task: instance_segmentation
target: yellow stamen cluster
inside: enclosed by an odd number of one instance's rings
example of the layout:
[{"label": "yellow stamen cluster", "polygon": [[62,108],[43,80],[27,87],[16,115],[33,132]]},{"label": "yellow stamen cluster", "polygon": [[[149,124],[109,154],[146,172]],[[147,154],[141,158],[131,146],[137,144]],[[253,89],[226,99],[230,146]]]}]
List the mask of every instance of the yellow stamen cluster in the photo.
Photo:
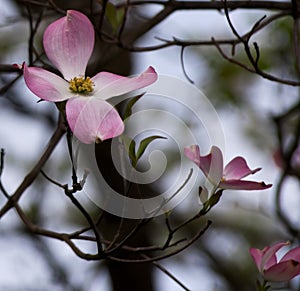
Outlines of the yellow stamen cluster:
[{"label": "yellow stamen cluster", "polygon": [[94,85],[94,84],[90,78],[91,77],[85,77],[87,78],[81,77],[76,77],[72,79],[71,79],[69,83],[69,89],[73,92],[83,94],[87,94],[93,91]]}]

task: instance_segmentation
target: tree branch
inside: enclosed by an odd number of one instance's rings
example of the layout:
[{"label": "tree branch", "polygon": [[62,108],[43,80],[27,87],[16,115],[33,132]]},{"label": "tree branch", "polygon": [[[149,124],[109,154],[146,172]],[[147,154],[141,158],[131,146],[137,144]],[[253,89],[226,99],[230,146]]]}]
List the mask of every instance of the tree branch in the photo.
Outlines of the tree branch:
[{"label": "tree branch", "polygon": [[[162,5],[165,7],[170,7],[173,11],[178,10],[220,10],[224,9],[224,5],[222,1],[174,1],[131,1],[129,4],[125,3],[118,5],[118,7],[135,6],[147,5],[151,4]],[[271,10],[292,11],[293,7],[292,2],[278,1],[228,1],[227,4],[228,9],[232,10],[239,9],[264,9]]]}]

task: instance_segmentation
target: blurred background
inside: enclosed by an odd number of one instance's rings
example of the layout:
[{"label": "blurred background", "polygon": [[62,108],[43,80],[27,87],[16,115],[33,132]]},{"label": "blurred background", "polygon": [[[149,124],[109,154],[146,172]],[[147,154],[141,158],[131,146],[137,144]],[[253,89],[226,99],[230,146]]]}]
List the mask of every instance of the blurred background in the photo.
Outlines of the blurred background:
[{"label": "blurred background", "polygon": [[[212,36],[217,40],[236,39],[231,30],[223,10],[208,10],[194,9],[174,11],[153,27],[149,24],[163,8],[163,5],[149,4],[129,7],[126,25],[121,38],[124,45],[110,39],[107,34],[116,40],[121,25],[113,21],[125,2],[114,1],[113,12],[107,13],[101,22],[101,6],[107,2],[95,1],[19,1],[0,0],[0,65],[0,109],[0,146],[6,152],[2,182],[9,193],[13,193],[41,154],[55,128],[58,114],[54,104],[46,102],[37,103],[37,98],[26,88],[22,75],[11,64],[26,62],[32,65],[41,66],[56,72],[43,53],[42,40],[43,31],[49,23],[62,16],[67,9],[76,9],[89,16],[96,28],[96,47],[87,71],[90,76],[102,70],[124,75],[138,74],[151,64],[159,74],[173,76],[188,82],[192,81],[207,97],[216,109],[222,124],[226,143],[224,158],[226,163],[236,156],[245,156],[251,168],[262,167],[261,171],[254,176],[255,180],[273,184],[273,188],[263,191],[225,191],[219,203],[202,221],[188,224],[180,234],[190,238],[209,219],[213,222],[205,234],[186,250],[159,262],[190,290],[200,291],[215,290],[255,290],[257,271],[248,251],[250,247],[262,248],[280,240],[289,240],[297,246],[299,242],[300,214],[299,176],[300,165],[298,145],[299,131],[299,86],[286,85],[281,80],[299,81],[298,62],[298,22],[292,10],[236,9],[230,12],[230,19],[241,36],[250,31],[255,23],[265,15],[272,20],[254,34],[249,43],[257,42],[259,49],[259,68],[279,79],[271,81],[247,70],[225,59],[214,44],[188,45],[180,46],[180,41],[211,41]],[[125,269],[133,274],[125,274],[124,266],[104,260],[97,262],[91,262],[78,258],[63,242],[33,234],[22,223],[15,211],[11,210],[0,220],[0,290],[101,290],[159,290],[185,290],[158,268],[151,266],[143,267],[125,264]],[[63,232],[72,232],[83,227],[86,222],[65,196],[63,192],[40,175],[19,203],[32,221],[43,227]],[[71,166],[66,143],[64,139],[59,144],[44,169],[51,178],[59,180],[62,184],[71,183]],[[201,208],[195,188],[193,199],[188,199],[172,211],[172,223],[176,224],[190,216]],[[165,217],[159,217],[144,234],[148,243],[155,245],[167,233],[163,226]],[[249,60],[242,45],[236,45],[234,59],[251,67]],[[173,152],[180,149],[172,147],[163,149],[175,160],[169,162],[169,171],[176,171],[178,154]],[[273,286],[282,290],[300,290],[297,278],[288,283]],[[88,197],[80,197],[90,211],[98,211]],[[148,103],[142,98],[134,109],[147,109]],[[222,52],[231,57],[232,45],[223,45]],[[92,253],[94,246],[83,241],[81,247]],[[196,131],[198,127],[192,123],[188,116],[180,117]],[[142,278],[143,289],[138,284],[139,271],[149,273]],[[176,42],[163,48],[148,48],[168,43],[161,39]],[[105,144],[101,150],[104,169],[108,169],[105,159]],[[0,195],[0,207],[6,203],[6,198]],[[112,236],[112,228],[104,231],[105,235]],[[162,107],[172,110],[166,102]],[[210,149],[204,141],[206,154]],[[254,56],[256,50],[250,47]],[[104,223],[113,218],[107,217]],[[158,147],[164,143],[156,142]]]}]

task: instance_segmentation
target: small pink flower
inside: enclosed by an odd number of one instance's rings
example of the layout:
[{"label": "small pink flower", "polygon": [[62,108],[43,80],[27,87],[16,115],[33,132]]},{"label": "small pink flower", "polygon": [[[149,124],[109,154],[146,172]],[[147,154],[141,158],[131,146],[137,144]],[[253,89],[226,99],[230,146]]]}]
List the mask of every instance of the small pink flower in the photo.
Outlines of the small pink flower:
[{"label": "small pink flower", "polygon": [[258,190],[267,189],[273,185],[267,185],[263,182],[259,182],[242,180],[241,179],[251,174],[258,172],[262,168],[257,168],[253,170],[249,168],[245,159],[241,157],[237,157],[232,160],[223,168],[223,156],[221,150],[216,146],[212,146],[211,151],[208,155],[204,156],[200,156],[200,150],[198,145],[192,145],[184,149],[185,155],[191,160],[198,165],[204,174],[212,184],[221,189],[248,190]]},{"label": "small pink flower", "polygon": [[68,123],[75,136],[82,142],[88,144],[96,141],[108,139],[122,134],[124,127],[123,122],[115,108],[105,100],[114,96],[118,96],[144,87],[149,85],[156,81],[157,75],[154,69],[150,67],[143,73],[136,77],[130,78],[124,77],[107,72],[101,72],[90,78],[85,76],[85,70],[94,48],[94,30],[93,26],[87,17],[83,14],[77,11],[69,10],[66,16],[61,18],[49,25],[45,31],[43,38],[44,47],[46,54],[50,60],[62,74],[63,78],[46,70],[36,67],[27,67],[25,63],[23,67],[25,81],[29,89],[41,99],[53,102],[57,102],[66,101],[66,115]]},{"label": "small pink flower", "polygon": [[297,247],[289,251],[278,261],[276,256],[276,252],[281,248],[289,244],[288,242],[279,242],[270,247],[271,246],[267,246],[262,250],[254,248],[250,248],[250,253],[259,271],[267,281],[287,281],[300,274],[300,247]]}]

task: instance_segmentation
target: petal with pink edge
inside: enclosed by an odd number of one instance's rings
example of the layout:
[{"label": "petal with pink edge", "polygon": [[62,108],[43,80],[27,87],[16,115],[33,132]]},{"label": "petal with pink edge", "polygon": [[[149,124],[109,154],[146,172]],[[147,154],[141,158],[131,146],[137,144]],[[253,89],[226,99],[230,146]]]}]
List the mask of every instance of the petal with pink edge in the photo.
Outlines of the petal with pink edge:
[{"label": "petal with pink edge", "polygon": [[261,170],[261,168],[257,168],[253,170],[252,170],[249,168],[245,159],[241,157],[236,157],[227,164],[224,170],[224,178],[227,180],[238,180],[251,174],[253,174]]},{"label": "petal with pink edge", "polygon": [[287,281],[300,274],[300,263],[296,261],[292,260],[288,260],[288,261],[281,262],[272,266],[263,273],[265,279],[269,281],[278,281],[276,282],[283,281]]},{"label": "petal with pink edge", "polygon": [[199,160],[199,166],[207,178],[211,167],[212,153],[207,154],[209,155],[201,156],[200,154],[199,158],[200,162]]},{"label": "petal with pink edge", "polygon": [[223,159],[222,154],[219,148],[215,146],[212,147],[211,151],[208,155],[204,156],[200,156],[200,149],[198,145],[192,145],[190,146],[185,148],[184,151],[185,155],[191,160],[198,165],[203,172],[206,177],[215,185],[218,185],[222,177],[223,173]]},{"label": "petal with pink edge", "polygon": [[68,81],[73,78],[81,75],[84,76],[87,64],[91,56],[94,46],[94,29],[89,19],[83,14],[77,11],[72,10],[68,10],[67,15],[50,24],[44,32],[43,43],[46,54],[50,60],[58,69]]},{"label": "petal with pink edge", "polygon": [[272,266],[277,264],[277,260],[276,253],[280,248],[289,244],[288,242],[279,242],[270,247],[271,246],[266,246],[265,248],[261,250],[256,248],[250,248],[249,251],[258,269],[261,273],[268,269]]},{"label": "petal with pink edge", "polygon": [[222,178],[223,174],[223,156],[221,150],[216,146],[212,146],[210,155],[203,157],[200,158],[200,166],[208,178],[213,184],[217,186],[220,182]]},{"label": "petal with pink edge", "polygon": [[73,133],[82,143],[89,144],[96,142],[99,140],[106,140],[117,136],[123,133],[124,129],[124,124],[115,108],[107,102],[93,97],[78,97],[69,99],[66,105],[66,112],[68,123]]},{"label": "petal with pink edge", "polygon": [[95,86],[93,96],[106,100],[112,97],[121,95],[147,86],[153,83],[157,80],[157,74],[152,66],[148,68],[148,69],[141,74],[135,77],[125,77],[114,74],[107,72],[101,72],[94,76],[92,80]]},{"label": "petal with pink edge", "polygon": [[184,148],[184,152],[185,156],[195,163],[197,165],[200,167],[200,150],[198,145],[192,145]]},{"label": "petal with pink edge", "polygon": [[24,79],[26,84],[31,91],[41,99],[53,102],[59,102],[71,98],[74,94],[71,93],[68,88],[69,86],[68,82],[60,77],[52,73],[41,68],[35,67],[27,67],[25,63],[23,67]]},{"label": "petal with pink edge", "polygon": [[277,262],[276,252],[283,247],[289,245],[289,242],[279,242],[269,247],[264,248],[263,253],[264,253],[263,256],[261,263],[261,269],[264,270],[268,269],[272,266],[278,263]]},{"label": "petal with pink edge", "polygon": [[225,180],[220,182],[219,187],[223,189],[240,190],[262,190],[270,188],[273,185],[269,184],[265,184],[264,182],[260,182],[241,180]]},{"label": "petal with pink edge", "polygon": [[[250,248],[249,250],[250,254],[252,257],[259,271],[262,272],[263,270],[262,265],[261,267],[261,263],[264,253],[269,247],[266,247],[262,250],[255,248]],[[275,259],[276,260],[276,256]],[[276,263],[276,261],[274,262]]]},{"label": "petal with pink edge", "polygon": [[297,248],[292,249],[288,252],[282,257],[281,261],[292,260],[294,260],[300,262],[300,247],[295,247]]}]

